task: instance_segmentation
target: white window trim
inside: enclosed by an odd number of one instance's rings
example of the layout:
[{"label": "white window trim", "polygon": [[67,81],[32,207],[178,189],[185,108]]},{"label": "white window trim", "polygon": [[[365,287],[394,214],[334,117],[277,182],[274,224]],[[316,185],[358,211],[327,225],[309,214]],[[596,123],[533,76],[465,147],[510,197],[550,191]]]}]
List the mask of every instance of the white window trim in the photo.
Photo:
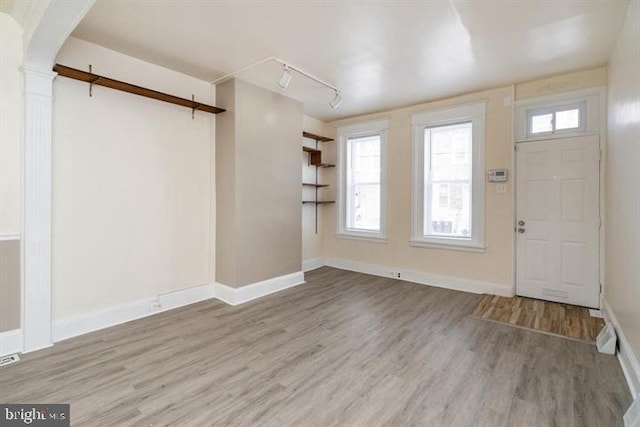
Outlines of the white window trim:
[{"label": "white window trim", "polygon": [[[522,142],[591,135],[597,135],[601,133],[601,119],[602,101],[605,96],[605,87],[601,86],[587,89],[516,101],[515,120],[516,142]],[[573,129],[545,133],[529,134],[529,118],[530,112],[537,112],[547,109],[554,111],[559,107],[584,104],[584,115],[580,117],[582,121],[580,129]]]},{"label": "white window trim", "polygon": [[[337,226],[336,237],[343,238],[361,240],[373,242],[387,242],[386,210],[387,211],[386,203],[387,197],[386,185],[387,179],[387,139],[388,119],[381,119],[372,121],[362,122],[350,125],[339,127],[337,131],[338,137],[338,167],[339,171],[338,184],[338,193]],[[381,167],[380,188],[381,194],[380,231],[375,231],[353,230],[346,227],[346,173],[346,143],[348,138],[371,135],[379,134],[381,138]]]},{"label": "white window trim", "polygon": [[[410,242],[411,246],[478,252],[484,252],[484,186],[485,128],[486,102],[481,102],[412,114],[413,137],[412,200],[411,236]],[[424,132],[425,127],[448,125],[472,121],[472,203],[472,235],[470,239],[465,238],[424,236]]]}]

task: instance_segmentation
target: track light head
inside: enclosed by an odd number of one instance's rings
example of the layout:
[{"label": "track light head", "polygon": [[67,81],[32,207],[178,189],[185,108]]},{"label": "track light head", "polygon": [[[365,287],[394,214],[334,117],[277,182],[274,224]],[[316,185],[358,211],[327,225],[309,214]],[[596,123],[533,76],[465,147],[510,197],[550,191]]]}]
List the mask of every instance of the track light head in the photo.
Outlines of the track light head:
[{"label": "track light head", "polygon": [[282,75],[279,80],[278,84],[281,88],[286,89],[289,85],[291,81],[292,77],[291,73],[288,67],[285,63],[283,66],[283,70]]},{"label": "track light head", "polygon": [[335,96],[333,97],[329,103],[329,105],[332,109],[336,109],[342,103],[342,99],[338,91],[336,89],[335,94]]}]

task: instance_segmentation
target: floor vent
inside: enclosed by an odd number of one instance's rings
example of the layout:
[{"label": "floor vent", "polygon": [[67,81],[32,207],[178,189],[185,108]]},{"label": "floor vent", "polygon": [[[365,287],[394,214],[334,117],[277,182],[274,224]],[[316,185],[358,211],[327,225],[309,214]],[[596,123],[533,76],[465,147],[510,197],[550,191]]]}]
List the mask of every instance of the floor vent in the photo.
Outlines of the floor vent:
[{"label": "floor vent", "polygon": [[11,364],[19,361],[20,359],[17,353],[12,355],[0,357],[0,366],[3,366]]}]

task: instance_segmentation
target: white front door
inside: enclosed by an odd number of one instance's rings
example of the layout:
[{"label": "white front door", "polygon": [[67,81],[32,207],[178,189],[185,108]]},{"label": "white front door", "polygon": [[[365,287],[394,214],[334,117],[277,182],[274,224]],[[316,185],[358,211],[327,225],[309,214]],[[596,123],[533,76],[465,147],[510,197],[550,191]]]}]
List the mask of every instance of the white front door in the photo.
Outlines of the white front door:
[{"label": "white front door", "polygon": [[600,288],[599,279],[599,169],[600,153],[598,136],[589,136],[522,143],[517,144],[516,203],[516,293],[523,296],[589,307],[598,308]]}]

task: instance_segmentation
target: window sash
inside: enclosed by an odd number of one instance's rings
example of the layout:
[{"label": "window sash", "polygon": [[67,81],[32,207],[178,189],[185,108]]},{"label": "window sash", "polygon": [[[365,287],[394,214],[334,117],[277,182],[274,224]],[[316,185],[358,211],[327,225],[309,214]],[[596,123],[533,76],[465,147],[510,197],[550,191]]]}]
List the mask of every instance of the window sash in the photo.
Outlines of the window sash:
[{"label": "window sash", "polygon": [[[388,125],[388,119],[377,120],[359,123],[338,128],[338,140],[339,146],[338,155],[338,171],[339,175],[336,236],[378,242],[386,242],[386,170],[386,132]],[[356,139],[377,137],[378,150],[373,150],[380,164],[370,162],[366,159],[367,153],[361,153],[367,171],[376,173],[354,174],[353,154],[353,147],[350,143]],[[376,202],[373,206],[367,203],[365,198],[363,204],[359,205],[359,211],[355,212],[356,188],[366,196],[369,190],[377,187]],[[375,213],[368,217],[372,220],[367,224],[354,216],[359,212],[370,213],[372,208]]]},{"label": "window sash", "polygon": [[[422,207],[422,214],[423,218],[421,230],[421,234],[423,238],[453,238],[471,241],[473,237],[473,195],[471,190],[473,186],[473,123],[470,119],[462,122],[441,124],[434,126],[423,126],[422,151],[425,153],[423,159],[423,168],[424,183]],[[427,140],[426,135],[427,131],[442,128],[458,126],[470,124],[471,142],[471,160],[468,173],[469,178],[465,179],[433,179],[433,158],[432,154],[433,150],[432,146],[433,142],[432,137]],[[469,189],[469,195],[467,201],[469,208],[469,236],[462,236],[453,233],[435,232],[428,225],[432,223],[433,213],[433,204],[437,201],[439,202],[440,195],[434,191],[434,187],[438,186],[444,184],[448,184],[448,204],[450,204],[451,190],[451,185],[462,184],[467,184]],[[453,140],[450,153],[451,159],[451,164],[458,165],[455,161],[455,157],[458,151],[457,141]]]},{"label": "window sash", "polygon": [[[348,191],[347,191],[345,227],[347,230],[371,232],[381,232],[380,214],[378,217],[378,225],[374,228],[360,228],[355,225],[357,221],[356,216],[356,201],[357,197],[356,192],[357,187],[377,186],[380,187],[382,175],[381,171],[382,153],[382,136],[380,132],[368,134],[348,137],[346,141],[347,147],[347,174],[346,178]],[[378,150],[379,154],[378,179],[374,181],[367,180],[365,181],[358,181],[356,167],[355,149],[359,140],[371,138],[378,136]],[[378,198],[382,196],[380,191]]]}]

